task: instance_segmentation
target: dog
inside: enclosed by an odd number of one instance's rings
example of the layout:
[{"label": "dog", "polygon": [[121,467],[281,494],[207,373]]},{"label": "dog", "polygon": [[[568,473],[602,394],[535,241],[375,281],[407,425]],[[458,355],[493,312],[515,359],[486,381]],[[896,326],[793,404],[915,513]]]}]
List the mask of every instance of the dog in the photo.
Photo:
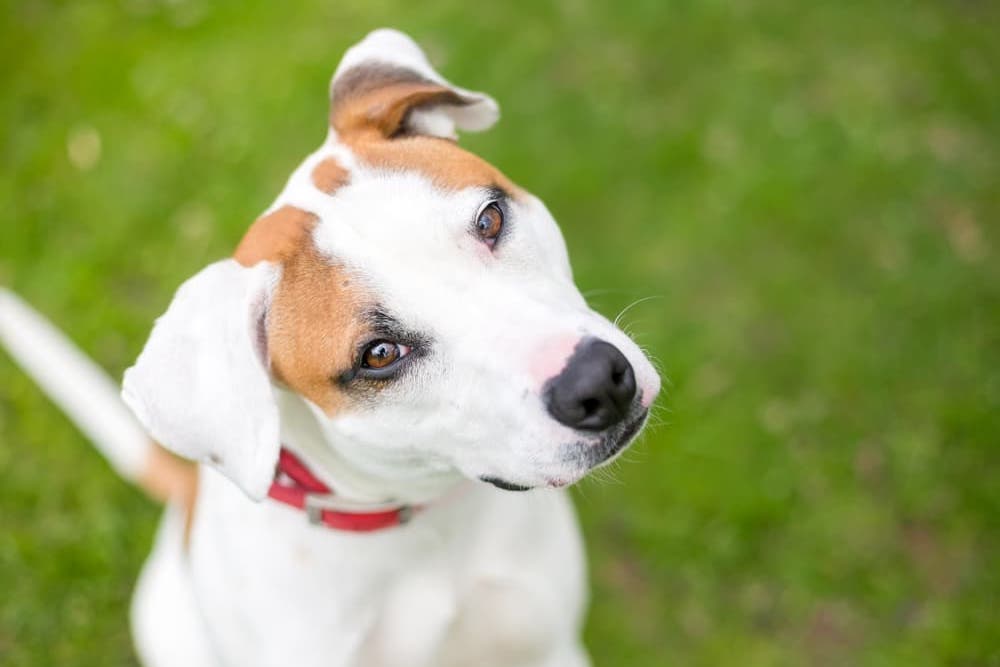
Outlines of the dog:
[{"label": "dog", "polygon": [[484,131],[499,118],[495,100],[445,81],[409,36],[381,28],[347,51],[331,82],[328,137],[296,170],[272,205],[251,226],[231,257],[210,265],[181,285],[123,382],[120,400],[114,384],[10,292],[0,293],[0,335],[18,360],[101,447],[119,472],[168,503],[134,596],[131,621],[137,652],[146,667],[274,666],[323,667],[577,667],[589,664],[579,633],[586,602],[585,566],[578,527],[565,488],[616,457],[638,434],[660,389],[660,378],[637,344],[589,307],[573,282],[565,244],[556,223],[541,201],[457,143],[457,131]]}]

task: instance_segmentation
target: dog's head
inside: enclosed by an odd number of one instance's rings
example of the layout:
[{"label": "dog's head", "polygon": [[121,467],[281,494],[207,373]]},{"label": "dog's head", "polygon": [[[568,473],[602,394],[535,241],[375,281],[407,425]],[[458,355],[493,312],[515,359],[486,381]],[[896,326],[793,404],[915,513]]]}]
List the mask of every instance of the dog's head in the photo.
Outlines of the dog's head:
[{"label": "dog's head", "polygon": [[157,324],[136,365],[125,374],[124,397],[154,438],[180,454],[212,463],[256,499],[264,496],[271,481],[280,445],[275,387],[304,398],[329,445],[369,472],[389,478],[454,472],[510,489],[566,485],[615,456],[637,434],[659,389],[659,377],[638,347],[608,320],[589,309],[573,282],[564,242],[553,218],[543,204],[488,163],[456,145],[455,130],[483,130],[497,121],[497,105],[489,96],[454,87],[433,70],[415,43],[397,31],[379,30],[348,51],[332,80],[329,140],[295,171],[277,201],[250,229],[232,258],[213,264],[186,282]]}]

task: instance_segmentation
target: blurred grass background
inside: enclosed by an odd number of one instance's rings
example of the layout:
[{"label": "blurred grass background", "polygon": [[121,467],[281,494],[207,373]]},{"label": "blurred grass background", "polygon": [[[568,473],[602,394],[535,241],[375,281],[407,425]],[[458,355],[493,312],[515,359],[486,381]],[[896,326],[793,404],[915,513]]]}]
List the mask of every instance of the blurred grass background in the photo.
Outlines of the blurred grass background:
[{"label": "blurred grass background", "polygon": [[[593,602],[586,637],[596,665],[1000,665],[998,550],[1000,522],[1000,264],[997,253],[1000,194],[1000,7],[994,2],[966,0],[805,3],[777,0],[506,3],[356,1],[284,3],[28,0],[3,3],[2,40],[0,279],[41,309],[116,376],[130,364],[178,283],[207,263],[230,253],[241,233],[279,190],[290,170],[324,138],[327,80],[344,49],[372,28],[388,23],[411,33],[452,81],[496,95],[505,114],[493,132],[463,140],[545,200],[564,227],[580,286],[609,317],[640,296],[659,296],[632,308],[623,320],[660,361],[668,383],[660,421],[605,481],[588,481],[575,491],[590,551]],[[0,357],[0,663],[7,665],[133,664],[126,614],[131,588],[150,543],[159,510],[121,480],[5,356]]]}]

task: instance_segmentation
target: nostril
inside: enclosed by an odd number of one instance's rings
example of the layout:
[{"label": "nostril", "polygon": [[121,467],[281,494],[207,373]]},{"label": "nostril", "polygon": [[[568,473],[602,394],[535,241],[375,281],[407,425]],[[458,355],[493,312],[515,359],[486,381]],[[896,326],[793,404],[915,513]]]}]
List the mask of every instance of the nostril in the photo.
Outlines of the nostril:
[{"label": "nostril", "polygon": [[616,373],[612,376],[614,389],[618,400],[630,403],[636,392],[636,386],[634,372],[631,366],[629,365],[619,373]]},{"label": "nostril", "polygon": [[600,409],[601,403],[597,398],[585,398],[581,403],[585,416],[590,416],[596,413]]}]

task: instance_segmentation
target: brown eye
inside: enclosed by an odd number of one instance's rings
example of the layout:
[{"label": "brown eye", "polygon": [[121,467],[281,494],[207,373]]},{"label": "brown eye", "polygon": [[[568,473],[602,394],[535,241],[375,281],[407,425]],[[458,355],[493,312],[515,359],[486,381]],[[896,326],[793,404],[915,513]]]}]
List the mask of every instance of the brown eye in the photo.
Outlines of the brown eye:
[{"label": "brown eye", "polygon": [[494,245],[503,228],[504,222],[504,215],[502,210],[497,202],[490,202],[479,214],[476,224],[476,231],[479,237],[483,240],[491,247]]},{"label": "brown eye", "polygon": [[389,341],[382,340],[371,343],[365,350],[362,356],[361,366],[364,368],[376,369],[382,369],[387,368],[409,352],[409,348]]}]

